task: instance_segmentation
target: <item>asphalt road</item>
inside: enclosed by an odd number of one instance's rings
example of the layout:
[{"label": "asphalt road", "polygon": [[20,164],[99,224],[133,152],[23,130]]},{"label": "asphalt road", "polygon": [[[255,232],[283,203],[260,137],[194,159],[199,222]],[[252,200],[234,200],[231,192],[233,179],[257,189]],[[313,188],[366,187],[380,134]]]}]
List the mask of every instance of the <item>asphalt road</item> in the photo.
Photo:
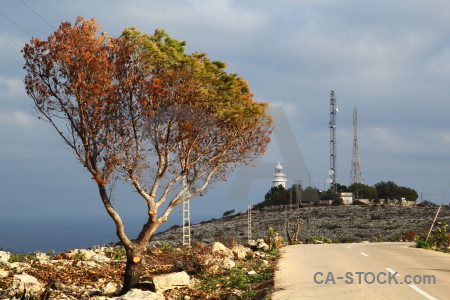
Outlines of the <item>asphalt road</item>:
[{"label": "asphalt road", "polygon": [[296,245],[283,248],[281,257],[275,276],[275,291],[272,296],[272,300],[299,299],[384,299],[404,299],[408,300],[421,299],[450,299],[450,254],[410,247],[412,243],[356,243],[352,244],[342,244]]}]

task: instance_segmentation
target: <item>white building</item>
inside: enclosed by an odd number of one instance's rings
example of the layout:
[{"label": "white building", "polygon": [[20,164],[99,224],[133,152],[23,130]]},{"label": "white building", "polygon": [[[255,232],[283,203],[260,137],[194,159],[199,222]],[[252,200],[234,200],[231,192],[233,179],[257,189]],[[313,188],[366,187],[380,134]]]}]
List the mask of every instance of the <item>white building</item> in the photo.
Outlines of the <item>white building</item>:
[{"label": "white building", "polygon": [[273,175],[274,177],[272,183],[273,183],[273,187],[278,187],[276,186],[282,185],[285,189],[286,187],[286,181],[287,183],[286,175],[282,166],[279,161],[275,168],[275,172]]}]

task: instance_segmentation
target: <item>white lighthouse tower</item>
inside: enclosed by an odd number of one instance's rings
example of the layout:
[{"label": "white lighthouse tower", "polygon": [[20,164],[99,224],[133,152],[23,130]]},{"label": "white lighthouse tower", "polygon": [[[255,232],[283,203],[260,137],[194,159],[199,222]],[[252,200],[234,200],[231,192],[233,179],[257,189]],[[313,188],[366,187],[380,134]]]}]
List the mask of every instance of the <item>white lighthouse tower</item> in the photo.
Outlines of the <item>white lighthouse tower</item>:
[{"label": "white lighthouse tower", "polygon": [[287,183],[286,175],[282,166],[279,161],[275,168],[275,173],[273,174],[274,176],[272,183],[273,183],[273,187],[278,187],[276,186],[282,185],[285,189],[286,187],[286,181]]}]

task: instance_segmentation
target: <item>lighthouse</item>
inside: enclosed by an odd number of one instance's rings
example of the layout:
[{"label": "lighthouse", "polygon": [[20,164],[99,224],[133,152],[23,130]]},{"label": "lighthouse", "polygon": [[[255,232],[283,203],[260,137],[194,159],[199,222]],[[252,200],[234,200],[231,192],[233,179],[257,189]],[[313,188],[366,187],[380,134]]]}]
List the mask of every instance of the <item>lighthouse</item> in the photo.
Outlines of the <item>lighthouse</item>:
[{"label": "lighthouse", "polygon": [[274,176],[272,183],[273,183],[273,187],[278,187],[276,186],[282,185],[285,189],[286,187],[286,181],[287,183],[286,175],[282,166],[279,161],[275,168],[275,173],[273,174]]}]

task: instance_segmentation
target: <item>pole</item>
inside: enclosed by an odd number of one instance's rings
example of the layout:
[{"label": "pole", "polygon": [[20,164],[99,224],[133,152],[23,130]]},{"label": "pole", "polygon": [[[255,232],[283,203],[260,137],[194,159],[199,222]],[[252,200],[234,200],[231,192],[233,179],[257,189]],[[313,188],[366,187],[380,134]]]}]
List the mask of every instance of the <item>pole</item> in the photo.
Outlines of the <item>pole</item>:
[{"label": "pole", "polygon": [[442,207],[443,203],[442,203],[447,193],[449,185],[450,185],[450,180],[447,185],[446,189],[441,200],[441,205],[440,205],[438,210],[433,221],[429,231],[425,242],[429,241],[428,240],[435,223],[436,220]]}]

